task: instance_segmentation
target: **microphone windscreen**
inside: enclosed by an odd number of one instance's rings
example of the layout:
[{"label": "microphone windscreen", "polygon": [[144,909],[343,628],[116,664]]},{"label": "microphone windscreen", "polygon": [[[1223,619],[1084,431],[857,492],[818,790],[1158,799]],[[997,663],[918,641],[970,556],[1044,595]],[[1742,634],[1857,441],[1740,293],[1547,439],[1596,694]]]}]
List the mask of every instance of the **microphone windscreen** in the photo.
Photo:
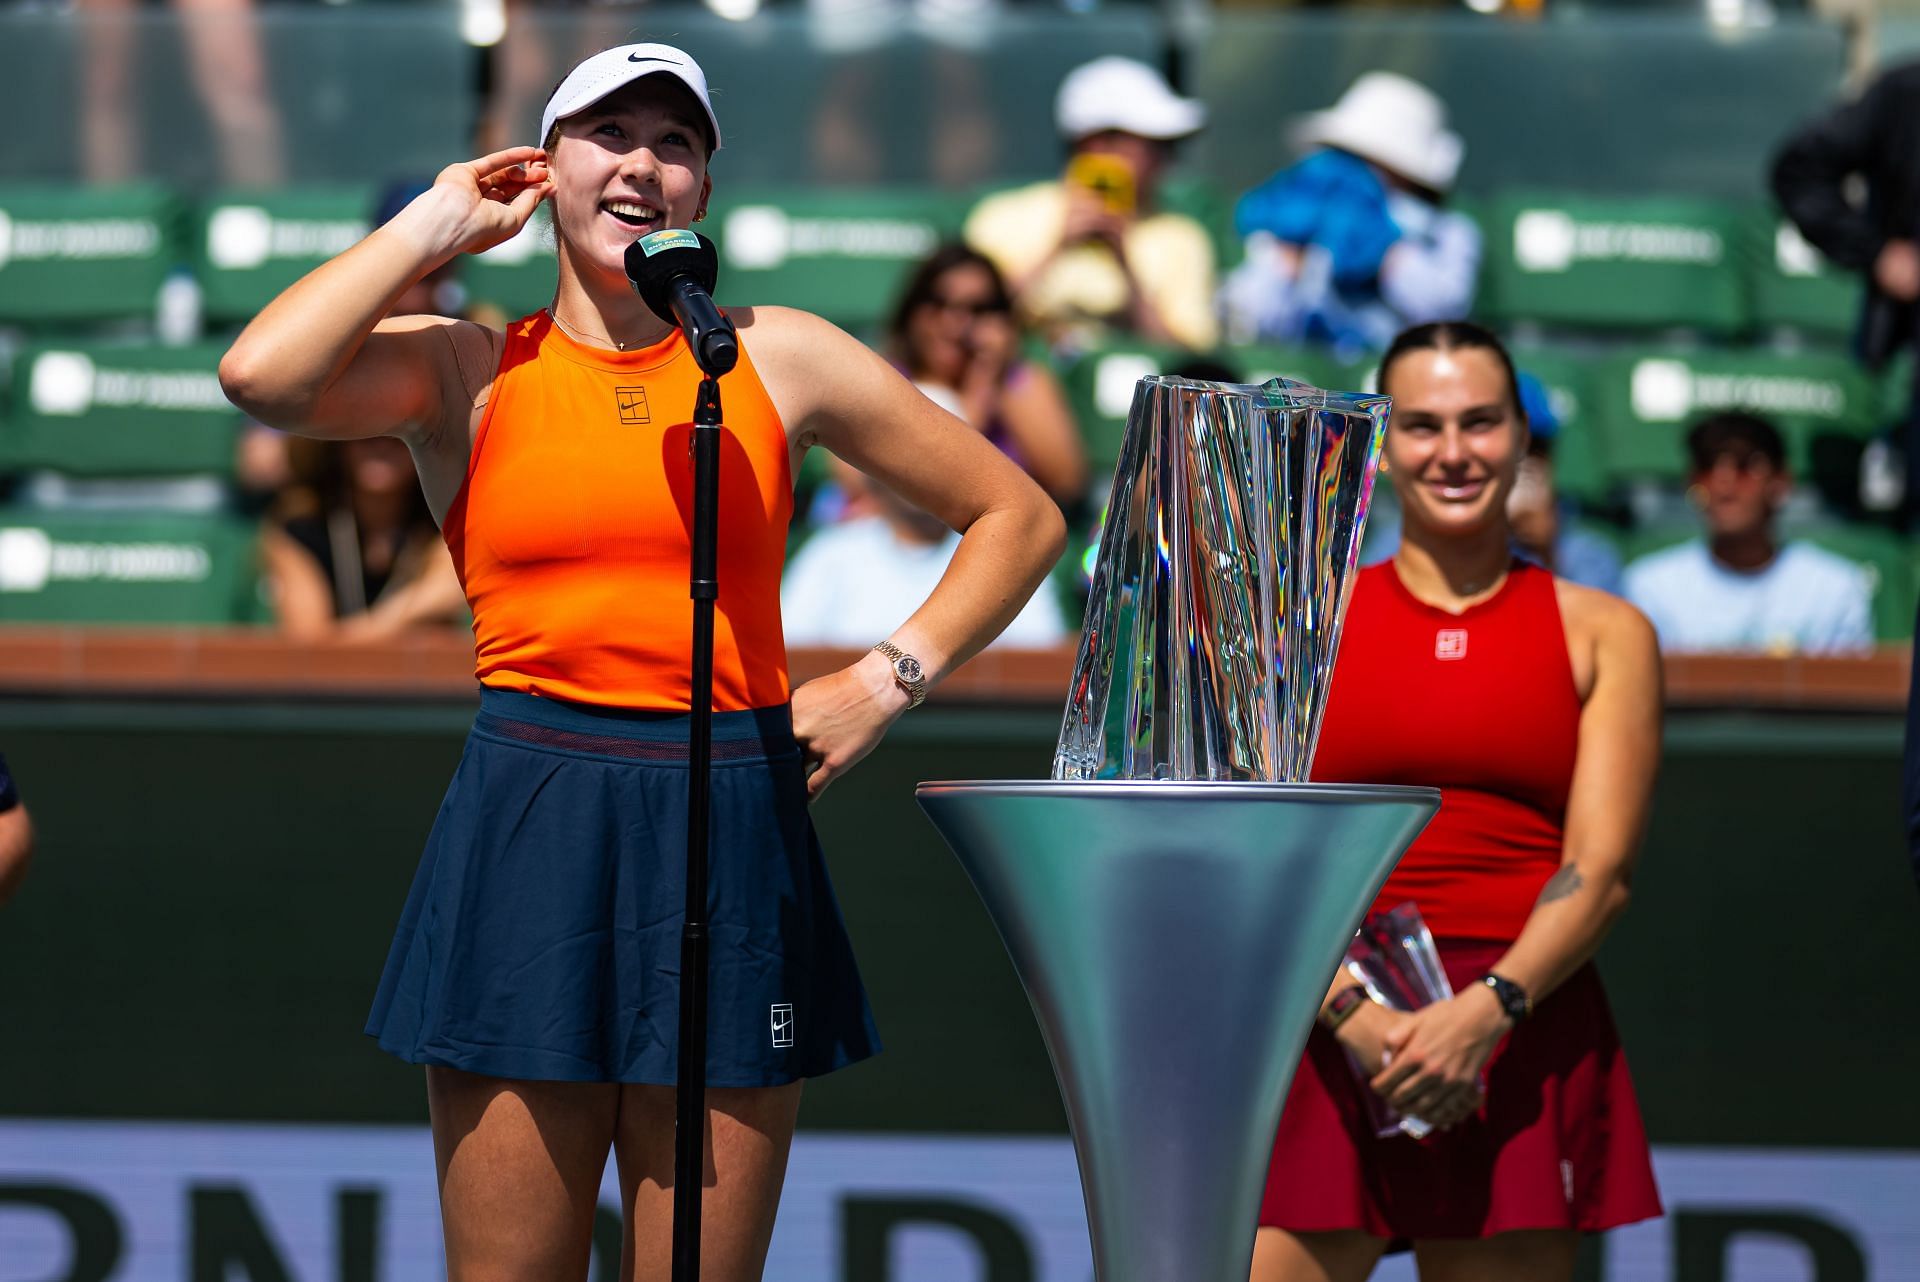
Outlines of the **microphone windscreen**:
[{"label": "microphone windscreen", "polygon": [[654,232],[633,242],[625,252],[625,269],[631,285],[657,317],[670,324],[678,324],[671,305],[671,290],[676,279],[689,279],[710,296],[717,282],[718,260],[715,245],[704,236],[686,229],[667,229]]}]

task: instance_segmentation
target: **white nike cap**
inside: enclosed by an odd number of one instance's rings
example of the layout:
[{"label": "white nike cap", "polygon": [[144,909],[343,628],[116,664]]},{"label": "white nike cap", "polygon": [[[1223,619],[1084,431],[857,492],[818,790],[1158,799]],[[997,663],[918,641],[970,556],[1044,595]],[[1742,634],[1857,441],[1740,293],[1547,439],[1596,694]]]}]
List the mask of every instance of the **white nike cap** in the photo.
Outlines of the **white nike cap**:
[{"label": "white nike cap", "polygon": [[557,122],[585,110],[607,96],[638,79],[651,74],[667,74],[679,79],[694,95],[706,113],[715,152],[721,145],[720,129],[710,101],[706,78],[698,63],[681,49],[662,44],[645,43],[614,47],[596,54],[579,63],[556,88],[544,110],[538,137],[543,145]]}]

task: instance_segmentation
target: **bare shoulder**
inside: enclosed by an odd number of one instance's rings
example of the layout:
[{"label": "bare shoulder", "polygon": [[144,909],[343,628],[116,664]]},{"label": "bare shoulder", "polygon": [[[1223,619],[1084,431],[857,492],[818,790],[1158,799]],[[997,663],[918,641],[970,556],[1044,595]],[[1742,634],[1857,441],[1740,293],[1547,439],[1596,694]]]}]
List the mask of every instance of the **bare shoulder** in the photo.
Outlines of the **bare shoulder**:
[{"label": "bare shoulder", "polygon": [[792,437],[810,436],[823,417],[844,416],[849,407],[865,403],[877,384],[892,377],[891,367],[864,344],[829,321],[809,312],[780,306],[728,308],[762,382]]},{"label": "bare shoulder", "polygon": [[1596,636],[1608,636],[1619,642],[1630,644],[1640,640],[1651,646],[1655,640],[1654,628],[1641,611],[1620,596],[1556,577],[1555,590],[1560,610],[1569,627],[1578,626]]},{"label": "bare shoulder", "polygon": [[856,339],[828,321],[810,312],[783,306],[753,306],[728,309],[728,314],[752,349],[757,367],[770,361],[778,364],[817,357],[823,346],[830,349],[843,343],[865,348]]},{"label": "bare shoulder", "polygon": [[1555,578],[1555,591],[1571,655],[1583,694],[1590,690],[1593,676],[1600,673],[1631,674],[1635,680],[1650,681],[1656,688],[1659,681],[1659,652],[1656,632],[1647,617],[1629,602],[1608,592]]}]

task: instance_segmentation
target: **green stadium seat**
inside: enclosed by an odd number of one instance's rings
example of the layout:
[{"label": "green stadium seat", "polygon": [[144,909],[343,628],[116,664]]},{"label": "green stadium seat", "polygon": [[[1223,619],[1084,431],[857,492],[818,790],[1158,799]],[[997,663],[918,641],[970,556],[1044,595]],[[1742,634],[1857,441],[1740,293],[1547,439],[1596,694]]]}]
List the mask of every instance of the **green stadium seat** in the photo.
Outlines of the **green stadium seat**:
[{"label": "green stadium seat", "polygon": [[[1825,524],[1782,529],[1781,537],[1786,540],[1804,540],[1861,566],[1867,572],[1872,588],[1871,608],[1875,639],[1883,643],[1907,641],[1912,637],[1916,605],[1920,598],[1913,549],[1908,540],[1880,526]],[[1624,554],[1630,561],[1702,535],[1698,525],[1663,525],[1631,533],[1625,541]]]},{"label": "green stadium seat", "polygon": [[1710,413],[1726,410],[1752,411],[1774,423],[1786,438],[1790,466],[1805,475],[1814,463],[1813,442],[1832,435],[1860,441],[1873,434],[1881,422],[1880,390],[1874,381],[1847,355],[1814,353],[1786,355],[1762,351],[1729,351],[1673,353],[1645,351],[1599,359],[1593,368],[1593,409],[1604,430],[1604,451],[1611,471],[1617,480],[1681,481],[1688,472],[1683,440],[1692,423]]},{"label": "green stadium seat", "polygon": [[1372,388],[1378,363],[1371,359],[1359,362],[1343,361],[1322,350],[1259,345],[1248,345],[1228,349],[1220,353],[1225,362],[1240,371],[1245,382],[1262,383],[1276,377],[1302,381],[1330,391],[1364,391]]},{"label": "green stadium seat", "polygon": [[1140,378],[1160,373],[1181,363],[1188,355],[1177,349],[1147,345],[1117,344],[1086,353],[1068,364],[1061,372],[1062,385],[1085,442],[1095,480],[1089,492],[1099,496],[1109,487],[1102,477],[1110,475],[1118,458],[1135,385]]},{"label": "green stadium seat", "polygon": [[0,426],[0,471],[47,468],[80,476],[146,476],[209,473],[230,476],[239,414],[222,393],[216,370],[225,346],[207,343],[182,348],[93,344],[48,345],[26,347],[14,359],[10,415]]},{"label": "green stadium seat", "polygon": [[1802,237],[1796,228],[1770,209],[1754,214],[1749,235],[1748,264],[1751,302],[1754,324],[1765,328],[1789,330],[1828,339],[1843,339],[1852,333],[1858,318],[1862,289],[1861,278],[1830,263]]},{"label": "green stadium seat", "polygon": [[553,299],[558,275],[549,206],[543,204],[519,235],[483,253],[466,257],[462,262],[460,279],[472,303],[492,304],[502,309],[511,320],[548,306]]},{"label": "green stadium seat", "polygon": [[260,192],[233,192],[215,196],[196,208],[191,223],[193,262],[203,290],[205,316],[216,322],[245,321],[299,277],[353,245],[368,233],[373,194],[370,188],[343,186]]},{"label": "green stadium seat", "polygon": [[1748,316],[1739,248],[1747,228],[1737,207],[1709,200],[1685,198],[1618,198],[1575,196],[1508,196],[1487,203],[1486,255],[1479,311],[1501,322],[1527,321],[1555,327],[1643,330],[1689,328],[1715,334],[1734,334],[1746,328]]},{"label": "green stadium seat", "polygon": [[1234,224],[1235,196],[1221,188],[1208,178],[1196,175],[1176,175],[1163,182],[1159,192],[1159,208],[1191,217],[1205,229],[1214,246],[1217,268],[1224,273],[1242,258],[1242,245]]},{"label": "green stadium seat", "polygon": [[714,239],[721,255],[718,297],[722,303],[788,305],[812,311],[858,333],[884,322],[911,268],[944,241],[957,238],[971,201],[968,197],[922,189],[736,188],[730,186],[714,200],[708,220],[699,228]]},{"label": "green stadium seat", "polygon": [[255,617],[256,577],[255,528],[248,522],[227,516],[107,515],[0,509],[0,621],[35,622],[230,624]]},{"label": "green stadium seat", "polygon": [[1592,356],[1550,348],[1522,348],[1511,353],[1519,370],[1534,375],[1545,387],[1560,430],[1551,445],[1556,491],[1585,505],[1600,505],[1611,495],[1612,475],[1592,403]]},{"label": "green stadium seat", "polygon": [[87,322],[152,315],[159,286],[181,257],[178,203],[170,193],[153,187],[100,188],[21,185],[0,190],[0,320],[28,324]]}]

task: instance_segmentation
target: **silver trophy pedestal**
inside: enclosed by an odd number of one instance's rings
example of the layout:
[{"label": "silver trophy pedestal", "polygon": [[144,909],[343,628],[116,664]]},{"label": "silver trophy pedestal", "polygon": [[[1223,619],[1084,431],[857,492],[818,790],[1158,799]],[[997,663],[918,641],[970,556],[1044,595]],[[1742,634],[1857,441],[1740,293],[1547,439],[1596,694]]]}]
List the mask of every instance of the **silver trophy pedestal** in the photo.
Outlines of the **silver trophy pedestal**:
[{"label": "silver trophy pedestal", "polygon": [[1250,1270],[1256,1221],[1282,1104],[1320,1002],[1368,905],[1398,859],[1439,806],[1434,789],[1285,783],[995,781],[920,784],[917,799],[959,858],[988,908],[1033,1006],[1064,1098],[1083,1184],[1098,1282],[1245,1282]]}]

